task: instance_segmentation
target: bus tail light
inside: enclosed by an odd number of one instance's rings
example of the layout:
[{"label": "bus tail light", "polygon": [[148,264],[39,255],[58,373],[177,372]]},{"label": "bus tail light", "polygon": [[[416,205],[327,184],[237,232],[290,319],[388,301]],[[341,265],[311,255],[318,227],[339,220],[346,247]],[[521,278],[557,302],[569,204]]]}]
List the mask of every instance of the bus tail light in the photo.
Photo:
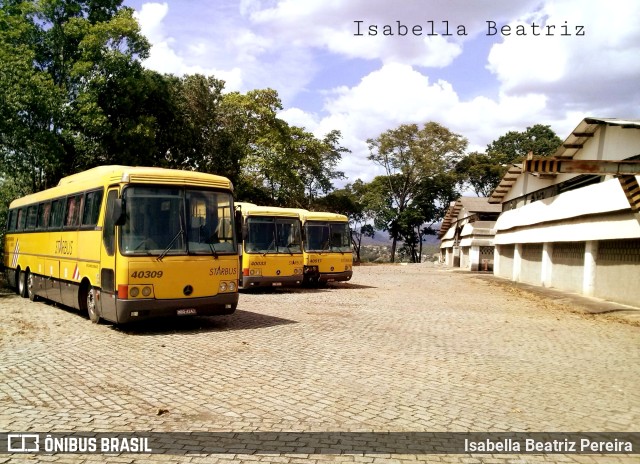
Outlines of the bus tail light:
[{"label": "bus tail light", "polygon": [[249,276],[250,274],[249,268],[243,268],[243,276]]},{"label": "bus tail light", "polygon": [[128,285],[118,285],[118,298],[121,299],[128,299],[129,292]]}]

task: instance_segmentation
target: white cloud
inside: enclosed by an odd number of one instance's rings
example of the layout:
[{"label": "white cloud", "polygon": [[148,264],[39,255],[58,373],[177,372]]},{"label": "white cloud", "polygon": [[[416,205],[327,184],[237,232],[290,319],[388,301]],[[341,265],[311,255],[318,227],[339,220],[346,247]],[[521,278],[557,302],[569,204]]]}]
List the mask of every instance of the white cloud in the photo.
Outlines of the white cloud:
[{"label": "white cloud", "polygon": [[163,29],[162,21],[168,13],[168,7],[167,3],[144,3],[140,10],[134,12],[134,16],[138,21],[141,29],[141,33],[149,39],[153,43],[160,42],[165,40],[165,33]]},{"label": "white cloud", "polygon": [[[243,71],[237,66],[227,69],[218,69],[197,64],[189,64],[184,57],[176,52],[176,39],[167,34],[164,22],[169,11],[168,3],[144,3],[139,10],[134,13],[134,17],[138,20],[142,34],[146,36],[152,44],[149,57],[144,63],[146,67],[162,73],[181,75],[197,73],[207,75],[213,75],[218,78],[226,81],[226,90],[237,90],[242,87]],[[207,45],[202,41],[185,44],[191,55],[201,57],[207,54]]]},{"label": "white cloud", "polygon": [[[519,24],[527,25],[528,36],[509,35],[500,43],[493,46],[488,59],[488,68],[499,78],[503,91],[513,94],[530,92],[545,93],[553,102],[553,106],[559,111],[574,110],[579,107],[586,111],[615,111],[608,116],[626,116],[632,113],[637,114],[635,108],[640,102],[638,83],[640,76],[640,29],[637,24],[637,19],[640,15],[640,3],[632,0],[621,0],[605,8],[602,2],[591,0],[578,3],[569,1],[549,2],[535,12],[510,23],[512,29]],[[556,26],[549,30],[543,27],[539,30],[543,35],[535,36],[531,34],[531,25],[534,21],[537,25]],[[544,35],[549,32],[555,34],[551,36]],[[582,36],[575,35],[582,31]]]},{"label": "white cloud", "polygon": [[388,64],[364,77],[356,86],[336,88],[327,98],[325,105],[326,116],[320,117],[297,108],[284,111],[279,115],[291,124],[302,125],[320,137],[336,127],[343,133],[343,144],[351,149],[352,153],[344,157],[340,167],[347,174],[349,183],[360,177],[367,181],[382,172],[367,160],[368,152],[366,140],[405,123],[415,123],[422,124],[432,120],[438,122],[470,140],[469,151],[484,151],[488,143],[510,130],[523,130],[526,126],[541,122],[535,118],[547,109],[547,98],[541,94],[530,94],[518,96],[512,96],[501,93],[496,101],[486,97],[477,97],[468,101],[462,101],[449,82],[441,80],[432,83],[429,78],[410,66],[397,64]]},{"label": "white cloud", "polygon": [[[422,0],[405,0],[401,3],[384,0],[352,0],[348,2],[337,0],[281,0],[269,8],[254,7],[248,15],[255,24],[261,26],[270,37],[278,37],[283,43],[324,49],[351,58],[376,59],[384,63],[395,62],[426,67],[445,67],[462,52],[462,42],[485,32],[485,19],[508,18],[522,11],[527,11],[538,2],[534,0],[519,2],[503,0],[486,3],[462,1],[432,2],[426,3]],[[383,32],[387,25],[393,36],[386,36]],[[414,26],[422,28],[418,34],[412,33]],[[369,35],[370,28],[375,29],[376,36]],[[452,36],[444,36],[445,28]],[[399,31],[399,25],[405,27],[405,31]],[[458,36],[458,31],[466,33]],[[432,37],[431,32],[439,34]]]}]

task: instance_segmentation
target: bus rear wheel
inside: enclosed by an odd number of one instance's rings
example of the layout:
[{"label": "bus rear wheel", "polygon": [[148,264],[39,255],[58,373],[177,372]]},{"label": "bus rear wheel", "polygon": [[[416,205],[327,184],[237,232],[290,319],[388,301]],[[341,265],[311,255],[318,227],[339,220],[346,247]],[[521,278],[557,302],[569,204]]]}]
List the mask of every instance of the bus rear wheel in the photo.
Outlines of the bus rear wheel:
[{"label": "bus rear wheel", "polygon": [[27,282],[27,272],[19,270],[18,272],[17,281],[17,292],[21,297],[26,298],[28,295]]}]

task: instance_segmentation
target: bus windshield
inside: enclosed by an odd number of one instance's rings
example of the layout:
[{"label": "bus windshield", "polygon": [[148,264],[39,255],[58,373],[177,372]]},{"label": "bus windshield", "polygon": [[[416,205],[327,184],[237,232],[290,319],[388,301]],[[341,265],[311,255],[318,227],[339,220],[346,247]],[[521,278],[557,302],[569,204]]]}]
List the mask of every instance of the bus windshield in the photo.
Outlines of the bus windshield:
[{"label": "bus windshield", "polygon": [[341,252],[351,252],[350,230],[347,222],[318,222],[310,221],[305,224],[306,241],[305,242],[305,251],[320,252],[324,251]]},{"label": "bus windshield", "polygon": [[236,245],[233,231],[232,198],[230,194],[208,190],[161,187],[133,186],[124,190],[123,195],[126,207],[126,222],[121,228],[120,245],[122,253],[128,255],[135,254],[163,256],[167,254],[201,254],[236,253]]},{"label": "bus windshield", "polygon": [[247,219],[247,236],[245,240],[245,251],[249,253],[301,253],[301,239],[300,220],[292,218],[268,217],[251,217]]}]

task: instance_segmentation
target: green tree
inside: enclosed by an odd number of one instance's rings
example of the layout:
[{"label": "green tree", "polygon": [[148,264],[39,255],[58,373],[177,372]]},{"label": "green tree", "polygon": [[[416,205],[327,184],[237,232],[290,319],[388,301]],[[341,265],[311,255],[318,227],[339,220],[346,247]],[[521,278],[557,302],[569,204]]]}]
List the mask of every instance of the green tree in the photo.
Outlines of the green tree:
[{"label": "green tree", "polygon": [[277,111],[283,108],[276,92],[271,89],[250,91],[246,94],[234,93],[225,96],[225,123],[238,149],[243,153],[240,164],[239,197],[249,199],[262,198],[264,203],[287,206],[308,207],[315,199],[333,189],[332,180],[343,178],[344,174],[336,169],[343,153],[349,151],[340,145],[341,133],[333,130],[321,139],[299,127],[291,126],[277,116]]},{"label": "green tree", "polygon": [[4,1],[0,5],[0,171],[6,176],[19,179],[29,191],[36,191],[47,186],[47,177],[62,155],[62,149],[55,133],[51,130],[52,124],[61,117],[63,97],[49,72],[33,65],[37,62],[39,34],[39,29],[35,21],[36,8],[32,3]]},{"label": "green tree", "polygon": [[[5,0],[0,5],[0,83],[3,113],[9,120],[3,127],[0,150],[3,172],[8,167],[30,179],[34,191],[49,186],[62,176],[95,164],[109,157],[109,147],[104,144],[104,135],[115,128],[113,122],[123,120],[123,114],[115,114],[104,103],[114,101],[116,91],[133,87],[128,81],[141,72],[140,59],[148,55],[149,44],[139,32],[139,27],[133,16],[133,10],[121,6],[122,0],[57,0],[25,1]],[[146,139],[154,137],[146,118],[139,118],[137,123],[124,127]]]},{"label": "green tree", "polygon": [[[387,184],[387,201],[376,200],[380,209],[376,213],[377,224],[389,232],[392,239],[391,260],[394,261],[398,241],[403,237],[403,231],[406,227],[405,217],[414,211],[414,206],[408,214],[404,212],[412,203],[418,194],[422,183],[431,181],[437,176],[453,168],[463,154],[467,144],[467,139],[434,122],[428,122],[421,129],[415,124],[406,124],[394,129],[386,131],[377,138],[368,140],[370,152],[369,159],[384,168],[386,175],[384,179]],[[378,185],[374,190],[379,194],[383,192]],[[416,222],[412,218],[409,222]]]},{"label": "green tree", "polygon": [[488,197],[497,186],[506,172],[506,156],[501,153],[486,153],[472,152],[458,162],[455,168],[455,171],[459,178],[459,183],[463,189],[469,185],[479,197]]},{"label": "green tree", "polygon": [[430,178],[422,180],[413,201],[400,217],[399,224],[399,233],[403,241],[402,251],[409,257],[410,261],[416,263],[422,261],[423,244],[427,236],[435,235],[436,231],[433,227],[443,219],[451,202],[458,198],[460,194],[456,188],[458,178],[452,170],[439,172]]},{"label": "green tree", "polygon": [[504,162],[509,163],[518,162],[530,152],[538,156],[551,156],[562,143],[562,141],[548,125],[537,124],[528,128],[522,132],[510,131],[487,145],[487,154],[500,154],[504,156]]},{"label": "green tree", "polygon": [[563,142],[548,125],[536,124],[521,132],[510,131],[488,144],[486,153],[472,152],[465,157],[456,165],[455,170],[459,178],[459,183],[463,189],[469,185],[479,197],[488,197],[499,183],[511,164],[520,162],[529,152],[539,156],[551,156]]}]

